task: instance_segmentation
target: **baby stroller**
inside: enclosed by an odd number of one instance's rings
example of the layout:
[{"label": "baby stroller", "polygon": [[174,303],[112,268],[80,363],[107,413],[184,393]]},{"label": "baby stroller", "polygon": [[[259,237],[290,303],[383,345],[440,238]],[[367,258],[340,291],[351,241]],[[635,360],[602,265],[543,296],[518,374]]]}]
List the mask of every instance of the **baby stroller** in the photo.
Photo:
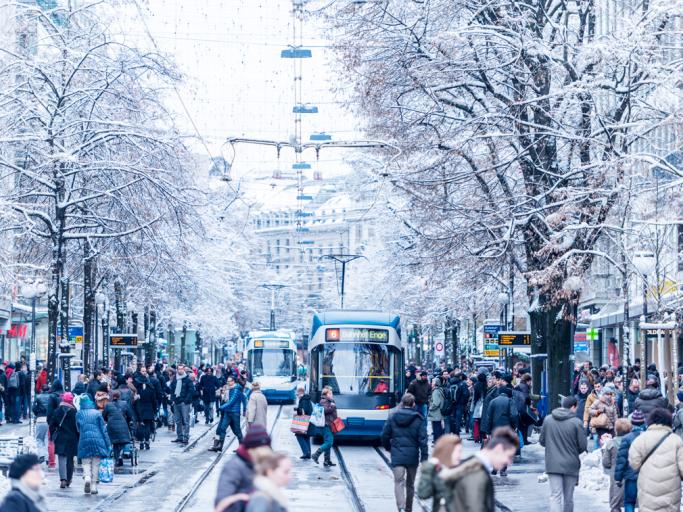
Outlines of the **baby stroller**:
[{"label": "baby stroller", "polygon": [[121,452],[123,459],[129,459],[133,467],[138,465],[138,453],[139,451],[134,441],[129,442],[131,443],[126,444],[123,448]]}]

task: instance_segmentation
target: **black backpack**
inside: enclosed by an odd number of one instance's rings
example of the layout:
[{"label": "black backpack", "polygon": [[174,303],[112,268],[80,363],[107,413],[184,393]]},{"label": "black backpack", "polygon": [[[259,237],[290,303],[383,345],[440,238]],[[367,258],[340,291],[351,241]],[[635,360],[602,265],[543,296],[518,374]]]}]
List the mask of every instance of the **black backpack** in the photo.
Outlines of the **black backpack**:
[{"label": "black backpack", "polygon": [[442,386],[442,390],[444,398],[443,402],[441,406],[441,412],[443,416],[450,416],[453,411],[453,399],[452,399],[450,387],[446,388]]}]

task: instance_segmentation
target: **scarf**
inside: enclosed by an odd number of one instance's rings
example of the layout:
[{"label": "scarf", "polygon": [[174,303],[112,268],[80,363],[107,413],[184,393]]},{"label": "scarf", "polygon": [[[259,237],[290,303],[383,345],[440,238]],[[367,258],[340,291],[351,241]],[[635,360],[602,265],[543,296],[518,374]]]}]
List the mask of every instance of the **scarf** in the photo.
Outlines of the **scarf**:
[{"label": "scarf", "polygon": [[48,512],[48,510],[45,499],[44,495],[38,490],[34,490],[30,488],[17,479],[11,479],[11,485],[12,489],[15,489],[25,495],[40,512]]},{"label": "scarf", "polygon": [[176,377],[175,396],[179,397],[181,393],[183,381],[182,379],[186,378],[187,374],[181,375],[183,376],[177,375]]},{"label": "scarf", "polygon": [[259,475],[254,478],[254,485],[255,489],[279,504],[283,508],[287,511],[288,503],[287,498],[282,489],[267,477]]},{"label": "scarf", "polygon": [[72,403],[61,401],[59,405],[60,406],[65,406],[73,409],[77,409],[76,408]]}]

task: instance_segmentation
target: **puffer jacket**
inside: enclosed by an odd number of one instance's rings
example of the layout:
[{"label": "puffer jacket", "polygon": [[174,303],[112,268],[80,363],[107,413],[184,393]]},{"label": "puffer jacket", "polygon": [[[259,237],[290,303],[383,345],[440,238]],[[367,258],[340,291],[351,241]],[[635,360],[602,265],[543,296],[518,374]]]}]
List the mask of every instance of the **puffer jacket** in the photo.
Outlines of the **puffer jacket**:
[{"label": "puffer jacket", "polygon": [[602,399],[597,400],[591,405],[589,414],[592,422],[594,418],[600,414],[604,413],[607,417],[608,422],[606,426],[602,428],[613,431],[617,417],[616,407],[615,407],[614,403],[610,404],[604,401],[604,398],[600,398]]},{"label": "puffer jacket", "polygon": [[615,464],[614,477],[616,481],[631,480],[636,481],[639,473],[631,467],[629,463],[629,450],[633,442],[641,433],[645,431],[645,425],[634,425],[632,431],[623,438],[618,450]]},{"label": "puffer jacket", "polygon": [[110,451],[111,445],[104,420],[101,413],[96,409],[94,404],[89,400],[81,400],[81,408],[76,415],[76,420],[80,436],[78,446],[78,458],[108,457]]},{"label": "puffer jacket", "polygon": [[443,421],[443,415],[441,409],[445,399],[443,390],[440,386],[433,388],[429,403],[428,416],[428,421]]},{"label": "puffer jacket", "polygon": [[116,400],[107,404],[104,409],[103,413],[103,417],[107,424],[107,431],[111,442],[119,444],[129,443],[131,440],[129,425],[134,422],[132,411],[128,403],[120,400]]},{"label": "puffer jacket", "polygon": [[647,418],[651,411],[656,408],[668,408],[668,401],[657,388],[646,388],[640,392],[638,397],[635,401],[635,408],[641,411],[645,416]]},{"label": "puffer jacket", "polygon": [[228,390],[228,396],[226,402],[219,407],[220,411],[230,414],[239,414],[247,408],[247,399],[243,392],[241,385],[235,383],[234,387]]},{"label": "puffer jacket", "polygon": [[[639,471],[637,483],[638,491],[638,502],[640,512],[679,512],[681,501],[681,480],[683,476],[683,440],[672,432],[670,427],[655,424],[651,426],[634,440],[629,450],[629,463],[635,470]],[[668,434],[668,438],[653,452],[643,466],[642,461],[661,439]]]},{"label": "puffer jacket", "polygon": [[381,438],[384,448],[390,451],[392,467],[400,466],[417,467],[421,461],[427,460],[428,455],[426,430],[423,426],[424,419],[422,415],[413,408],[401,408],[390,415],[384,426]]}]

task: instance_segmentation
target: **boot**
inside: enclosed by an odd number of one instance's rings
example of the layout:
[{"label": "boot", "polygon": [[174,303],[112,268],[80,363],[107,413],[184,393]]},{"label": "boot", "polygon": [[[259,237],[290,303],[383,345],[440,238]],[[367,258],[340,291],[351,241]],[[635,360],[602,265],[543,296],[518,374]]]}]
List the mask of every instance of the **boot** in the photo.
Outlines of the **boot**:
[{"label": "boot", "polygon": [[322,452],[320,448],[316,450],[316,451],[311,457],[313,461],[317,464],[319,463],[319,459]]},{"label": "boot", "polygon": [[322,464],[326,467],[330,467],[335,466],[337,465],[331,461],[331,452],[327,451],[329,452],[325,452],[324,457],[324,464]]},{"label": "boot", "polygon": [[97,481],[96,481],[92,483],[91,488],[90,494],[93,495],[94,495],[98,494],[97,485]]},{"label": "boot", "polygon": [[91,482],[88,480],[86,480],[84,486],[84,493],[86,494],[90,494],[91,492]]},{"label": "boot", "polygon": [[62,479],[60,482],[60,488],[63,489],[67,487],[67,483],[66,483],[67,481]]},{"label": "boot", "polygon": [[209,451],[218,452],[222,451],[223,443],[219,438],[214,438],[212,447],[207,450]]}]

